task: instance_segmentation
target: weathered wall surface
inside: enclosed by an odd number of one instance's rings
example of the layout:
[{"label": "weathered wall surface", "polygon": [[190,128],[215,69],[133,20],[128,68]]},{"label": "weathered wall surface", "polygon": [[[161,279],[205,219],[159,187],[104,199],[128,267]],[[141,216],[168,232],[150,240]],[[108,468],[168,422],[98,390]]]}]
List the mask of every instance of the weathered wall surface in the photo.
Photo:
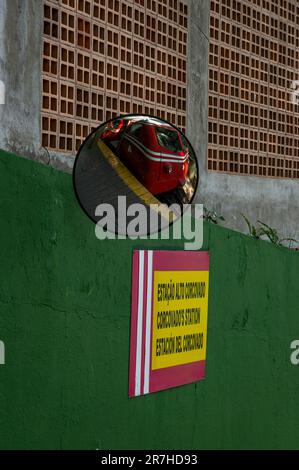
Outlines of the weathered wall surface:
[{"label": "weathered wall surface", "polygon": [[241,213],[245,215],[254,223],[259,219],[280,231],[282,236],[295,238],[299,241],[299,181],[287,179],[272,179],[207,172],[207,127],[208,105],[208,67],[209,43],[210,0],[189,0],[189,35],[188,58],[188,108],[187,113],[188,119],[187,134],[191,141],[198,156],[200,173],[200,181],[197,196],[197,200],[203,203],[210,209],[214,209],[225,217],[227,226],[241,230],[247,230]]},{"label": "weathered wall surface", "polygon": [[[297,202],[299,198],[299,181],[280,180],[211,173],[206,171],[207,139],[208,79],[209,32],[210,0],[188,0],[189,4],[188,92],[188,135],[198,155],[200,171],[200,181],[197,200],[203,202],[209,208],[214,208],[225,216],[228,226],[243,230],[246,228],[240,213],[244,213],[253,223],[259,218],[270,225],[279,229],[284,236],[290,236],[299,239],[299,210]],[[1,0],[0,5],[0,76],[6,87],[6,105],[0,105],[0,147],[41,161],[63,170],[70,170],[74,159],[61,154],[48,153],[40,147],[41,73],[41,56],[43,15],[42,2],[38,0]]]},{"label": "weathered wall surface", "polygon": [[0,106],[0,148],[23,153],[31,157],[42,156],[40,149],[41,71],[41,44],[43,8],[41,0],[1,0],[0,5],[0,79],[4,82],[6,89],[6,95],[5,104]]},{"label": "weathered wall surface", "polygon": [[204,381],[136,399],[128,400],[128,378],[131,271],[132,251],[134,247],[182,249],[183,243],[178,241],[100,241],[95,238],[93,225],[82,212],[75,200],[70,176],[34,162],[0,152],[0,219],[1,223],[0,338],[5,344],[6,351],[5,365],[0,365],[0,449],[140,449],[158,449],[299,448],[298,407],[299,368],[290,364],[290,341],[299,337],[297,273],[299,266],[299,254],[251,239],[242,234],[206,224],[204,249],[209,249],[211,256],[211,269],[207,359],[207,376]]},{"label": "weathered wall surface", "polygon": [[0,148],[37,160],[65,171],[70,171],[73,163],[73,157],[48,151],[41,147],[41,76],[43,13],[43,2],[39,0],[1,0],[0,5],[0,80],[4,83],[6,92],[5,104],[0,105]]}]

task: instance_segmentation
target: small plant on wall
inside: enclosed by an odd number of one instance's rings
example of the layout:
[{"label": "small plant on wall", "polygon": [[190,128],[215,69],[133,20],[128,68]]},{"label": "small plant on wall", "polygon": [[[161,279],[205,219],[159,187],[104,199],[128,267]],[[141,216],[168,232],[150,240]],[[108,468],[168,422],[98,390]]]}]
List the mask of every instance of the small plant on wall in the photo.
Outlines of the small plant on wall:
[{"label": "small plant on wall", "polygon": [[242,214],[241,214],[245,221],[247,225],[249,231],[249,235],[257,239],[259,239],[261,235],[260,230],[260,228],[255,226],[250,222],[248,218]]},{"label": "small plant on wall", "polygon": [[225,221],[225,218],[221,215],[216,212],[217,211],[207,209],[206,207],[203,208],[204,214],[204,219],[217,225],[221,221]]},{"label": "small plant on wall", "polygon": [[249,235],[257,239],[264,238],[268,239],[272,243],[278,246],[285,246],[286,242],[289,242],[289,247],[290,249],[293,243],[299,243],[296,239],[288,237],[286,238],[281,238],[277,230],[271,227],[265,223],[259,220],[257,222],[258,226],[254,226],[242,213],[242,217],[243,217],[248,227]]}]

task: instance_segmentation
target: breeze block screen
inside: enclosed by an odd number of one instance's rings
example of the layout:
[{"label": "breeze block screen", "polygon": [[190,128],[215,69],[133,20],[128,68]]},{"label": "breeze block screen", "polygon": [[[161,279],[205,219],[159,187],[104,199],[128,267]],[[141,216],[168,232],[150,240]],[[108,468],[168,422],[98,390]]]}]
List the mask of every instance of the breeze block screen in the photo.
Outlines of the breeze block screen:
[{"label": "breeze block screen", "polygon": [[187,31],[187,2],[172,0],[44,0],[43,68],[42,73],[43,90],[41,126],[42,132],[42,145],[51,150],[74,154],[85,137],[102,122],[123,113],[141,113],[152,114],[168,120],[184,131],[186,124],[186,79]]},{"label": "breeze block screen", "polygon": [[208,169],[212,171],[276,178],[299,178],[299,93],[293,90],[299,90],[299,5],[297,0],[211,0],[209,91],[209,134]]}]

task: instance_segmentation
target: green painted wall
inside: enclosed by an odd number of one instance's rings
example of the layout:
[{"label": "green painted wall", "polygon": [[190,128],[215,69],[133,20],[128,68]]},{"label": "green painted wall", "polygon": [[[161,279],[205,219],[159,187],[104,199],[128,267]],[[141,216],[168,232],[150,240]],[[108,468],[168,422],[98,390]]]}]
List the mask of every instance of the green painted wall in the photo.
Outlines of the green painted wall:
[{"label": "green painted wall", "polygon": [[0,152],[0,217],[1,223],[0,338],[6,345],[6,364],[0,367],[0,449],[160,449],[299,448],[299,368],[290,364],[290,341],[299,337],[299,294],[298,283],[299,253],[254,240],[236,232],[206,224],[204,249],[210,249],[211,265],[207,364],[207,377],[204,381],[145,397],[129,400],[127,395],[129,347],[131,266],[133,247],[182,248],[182,242],[100,241],[95,238],[93,225],[82,212],[73,195],[71,177],[40,164]]}]

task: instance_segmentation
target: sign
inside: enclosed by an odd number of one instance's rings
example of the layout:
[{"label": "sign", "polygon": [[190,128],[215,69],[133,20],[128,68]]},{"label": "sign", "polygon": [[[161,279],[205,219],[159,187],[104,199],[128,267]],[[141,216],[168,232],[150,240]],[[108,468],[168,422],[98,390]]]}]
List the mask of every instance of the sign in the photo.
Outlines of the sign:
[{"label": "sign", "polygon": [[205,252],[183,251],[154,251],[136,250],[133,254],[132,279],[132,297],[129,386],[129,396],[133,397],[197,381],[205,377],[205,370],[207,333],[209,274],[209,254]]}]

